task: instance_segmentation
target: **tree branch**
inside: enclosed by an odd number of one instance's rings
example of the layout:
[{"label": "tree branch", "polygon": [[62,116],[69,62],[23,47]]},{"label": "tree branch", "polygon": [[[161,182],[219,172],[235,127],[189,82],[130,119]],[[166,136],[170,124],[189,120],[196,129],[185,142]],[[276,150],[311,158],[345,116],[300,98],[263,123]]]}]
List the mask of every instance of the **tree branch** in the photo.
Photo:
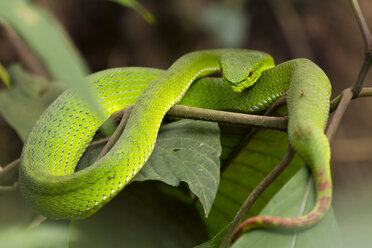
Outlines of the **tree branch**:
[{"label": "tree branch", "polygon": [[[258,127],[262,127],[272,129],[282,130],[286,130],[287,122],[287,117],[280,117],[264,116],[231,112],[215,110],[193,107],[182,105],[175,105],[168,111],[167,115],[174,117],[191,119],[209,121],[228,124],[249,126]],[[113,117],[121,116],[125,110],[125,109],[113,113]]]}]

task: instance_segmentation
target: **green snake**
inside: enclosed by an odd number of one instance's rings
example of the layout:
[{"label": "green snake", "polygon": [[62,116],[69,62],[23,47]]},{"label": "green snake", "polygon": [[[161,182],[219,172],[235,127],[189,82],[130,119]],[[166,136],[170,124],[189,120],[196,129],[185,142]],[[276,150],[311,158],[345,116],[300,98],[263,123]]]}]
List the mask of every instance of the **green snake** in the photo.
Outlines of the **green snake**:
[{"label": "green snake", "polygon": [[[158,131],[164,116],[171,107],[178,103],[191,106],[214,109],[228,109],[243,112],[257,112],[268,108],[275,100],[284,95],[288,95],[288,133],[290,143],[310,168],[315,179],[317,194],[317,201],[313,210],[305,216],[293,218],[284,218],[265,216],[259,216],[248,219],[245,224],[246,229],[257,227],[272,227],[293,228],[312,225],[324,216],[330,206],[332,195],[329,143],[324,133],[329,111],[329,102],[331,87],[327,76],[317,65],[306,59],[296,59],[275,66],[271,56],[263,52],[239,49],[219,49],[193,52],[182,56],[166,71],[157,69],[133,67],[108,70],[91,75],[89,79],[99,101],[105,109],[105,118],[100,118],[72,91],[68,90],[52,103],[39,119],[28,137],[22,152],[19,179],[20,189],[27,201],[44,216],[55,219],[78,219],[90,216],[108,202],[126,186],[147,161],[154,147]],[[112,113],[135,103],[122,135],[110,151],[101,159],[83,170],[74,171],[78,161],[99,127]],[[223,79],[205,77],[222,71]]]}]

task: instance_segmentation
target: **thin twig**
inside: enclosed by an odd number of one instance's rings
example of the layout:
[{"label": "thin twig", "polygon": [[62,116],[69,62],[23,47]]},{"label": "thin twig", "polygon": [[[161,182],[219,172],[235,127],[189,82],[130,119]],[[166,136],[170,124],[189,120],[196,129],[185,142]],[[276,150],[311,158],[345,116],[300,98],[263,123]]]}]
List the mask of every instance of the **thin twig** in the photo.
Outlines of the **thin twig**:
[{"label": "thin twig", "polygon": [[353,86],[352,88],[353,98],[357,96],[360,92],[363,86],[364,80],[369,69],[372,63],[372,37],[369,29],[359,5],[358,0],[350,0],[351,6],[363,39],[365,47],[365,58],[356,82]]},{"label": "thin twig", "polygon": [[364,87],[358,96],[359,97],[368,97],[372,96],[372,87],[365,87],[365,89]]},{"label": "thin twig", "polygon": [[[335,111],[339,104],[342,98],[343,94],[342,92],[341,94],[336,97],[331,101],[330,106],[330,112],[331,112]],[[372,87],[364,87],[356,98],[365,97],[371,97],[372,95]],[[350,88],[346,89],[343,92],[349,89],[350,90],[352,89]]]},{"label": "thin twig", "polygon": [[0,193],[7,192],[12,192],[16,190],[18,185],[17,182],[14,182],[12,186],[0,186]]},{"label": "thin twig", "polygon": [[222,111],[205,109],[186,106],[180,105],[175,105],[168,113],[169,116],[186,118],[199,120],[203,120],[236,125],[245,125],[257,127],[263,127],[273,129],[281,130],[285,130],[287,126],[287,117],[281,117],[263,116],[237,113]]},{"label": "thin twig", "polygon": [[280,175],[291,161],[295,153],[291,146],[289,146],[286,154],[280,163],[269,173],[251,193],[243,204],[235,217],[229,230],[221,244],[220,247],[221,248],[229,247],[228,246],[235,235],[235,231],[238,226],[253,204],[269,185]]},{"label": "thin twig", "polygon": [[20,159],[18,158],[3,168],[2,169],[0,173],[0,186],[8,186],[13,184],[16,179],[17,178]]},{"label": "thin twig", "polygon": [[365,52],[367,53],[372,50],[372,37],[369,29],[362,12],[359,5],[358,0],[350,0],[350,3],[355,17],[359,27],[365,46]]},{"label": "thin twig", "polygon": [[349,104],[353,97],[352,91],[349,87],[348,89],[344,90],[342,96],[335,113],[334,114],[326,131],[326,135],[330,141],[332,140],[334,136],[338,126]]},{"label": "thin twig", "polygon": [[[271,129],[282,130],[286,130],[287,122],[287,117],[276,117],[255,115],[230,112],[217,110],[206,109],[181,105],[175,105],[168,111],[167,115],[174,117],[184,118],[209,121],[228,124],[249,126],[258,127],[262,127]],[[120,110],[113,114],[114,117],[121,116],[124,110]]]},{"label": "thin twig", "polygon": [[352,88],[353,98],[354,98],[359,95],[363,87],[364,81],[367,74],[372,64],[372,51],[368,51],[365,55],[365,57],[360,71],[358,75],[358,77]]},{"label": "thin twig", "polygon": [[91,148],[92,146],[96,146],[107,143],[109,139],[109,137],[105,137],[107,138],[104,138],[94,141],[90,143],[88,148]]},{"label": "thin twig", "polygon": [[105,146],[104,147],[101,151],[97,158],[97,161],[101,159],[112,147],[114,145],[121,135],[124,129],[129,118],[130,113],[133,107],[133,105],[126,107],[122,112],[122,117],[120,122],[118,126],[115,131],[109,139]]},{"label": "thin twig", "polygon": [[28,227],[31,228],[39,226],[41,223],[47,220],[47,218],[41,215],[37,214],[35,214],[31,220],[29,222]]}]

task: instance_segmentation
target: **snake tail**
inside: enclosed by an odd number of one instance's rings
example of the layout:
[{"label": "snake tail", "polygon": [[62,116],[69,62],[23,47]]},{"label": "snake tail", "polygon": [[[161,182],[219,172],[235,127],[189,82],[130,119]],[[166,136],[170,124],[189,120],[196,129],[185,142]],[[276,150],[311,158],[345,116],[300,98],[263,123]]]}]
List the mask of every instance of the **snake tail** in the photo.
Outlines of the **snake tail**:
[{"label": "snake tail", "polygon": [[288,94],[288,105],[289,119],[288,130],[289,140],[295,151],[299,154],[310,169],[314,178],[317,197],[314,208],[308,214],[298,217],[287,218],[285,217],[263,216],[257,216],[249,218],[240,224],[235,233],[233,241],[237,239],[243,232],[258,228],[289,230],[305,229],[319,222],[327,213],[332,201],[332,186],[330,162],[330,149],[329,142],[324,133],[324,129],[329,111],[329,101],[331,90],[330,84],[328,79],[324,72],[316,65],[312,62],[306,59],[296,59],[291,62],[291,81]]}]

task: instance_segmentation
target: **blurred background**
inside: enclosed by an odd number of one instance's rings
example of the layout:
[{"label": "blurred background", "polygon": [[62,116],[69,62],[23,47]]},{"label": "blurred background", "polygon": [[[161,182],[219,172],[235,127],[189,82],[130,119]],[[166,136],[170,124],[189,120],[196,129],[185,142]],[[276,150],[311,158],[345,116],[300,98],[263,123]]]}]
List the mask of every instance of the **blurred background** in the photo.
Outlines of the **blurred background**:
[{"label": "blurred background", "polygon": [[[139,0],[153,15],[157,23],[149,24],[136,12],[128,8],[124,8],[113,2],[100,0],[70,0],[60,1],[34,0],[55,16],[66,30],[93,72],[109,68],[128,66],[141,66],[161,68],[165,69],[180,56],[190,51],[224,47],[237,47],[261,50],[271,54],[277,63],[300,57],[310,58],[323,69],[330,79],[333,87],[332,97],[337,96],[344,89],[351,86],[356,79],[364,58],[364,44],[348,0],[226,0],[214,1],[200,0],[196,1],[182,0]],[[371,191],[372,185],[372,100],[366,98],[353,101],[347,111],[332,143],[332,161],[335,194],[333,205],[346,246],[356,234],[362,239],[368,239],[371,229],[369,225],[372,219],[372,214],[367,210],[372,209]],[[0,164],[5,165],[19,157],[22,143],[16,134],[0,116]],[[0,60],[6,67],[19,59],[10,39],[0,29]],[[372,0],[359,0],[361,7],[368,24],[372,28]],[[365,81],[365,86],[372,85],[372,77],[371,72]]]}]

